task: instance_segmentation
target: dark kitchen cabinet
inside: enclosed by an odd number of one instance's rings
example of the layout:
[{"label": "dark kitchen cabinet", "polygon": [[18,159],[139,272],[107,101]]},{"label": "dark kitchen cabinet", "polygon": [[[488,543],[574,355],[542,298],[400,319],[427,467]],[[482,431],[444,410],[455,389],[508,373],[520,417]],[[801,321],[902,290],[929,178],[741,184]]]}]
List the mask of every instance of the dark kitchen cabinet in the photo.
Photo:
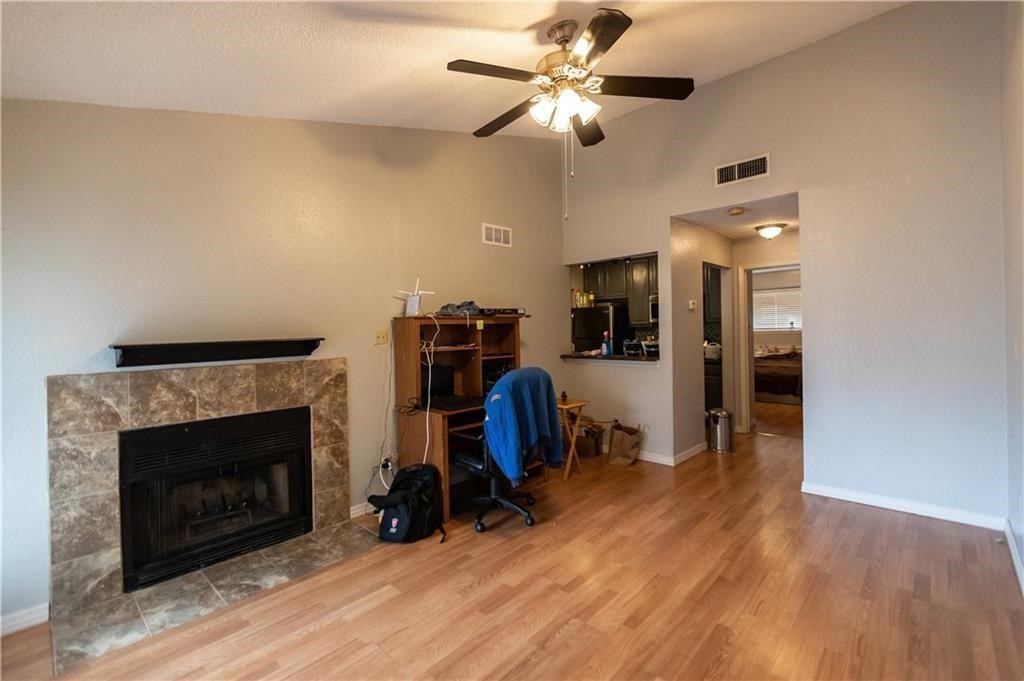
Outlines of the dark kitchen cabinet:
[{"label": "dark kitchen cabinet", "polygon": [[630,326],[635,327],[651,326],[649,298],[650,294],[650,259],[645,257],[631,259],[628,264],[628,302]]},{"label": "dark kitchen cabinet", "polygon": [[584,266],[584,290],[594,293],[595,297],[600,297],[600,292],[603,287],[602,275],[604,270],[603,263],[591,263]]},{"label": "dark kitchen cabinet", "polygon": [[598,296],[604,298],[627,298],[627,265],[625,260],[614,260],[603,263],[605,272],[604,275],[605,278],[603,291]]},{"label": "dark kitchen cabinet", "polygon": [[584,269],[584,289],[594,293],[597,299],[627,298],[627,265],[625,260],[610,261],[587,264]]},{"label": "dark kitchen cabinet", "polygon": [[658,294],[658,255],[653,255],[648,258],[648,266],[649,288],[650,294],[653,295]]}]

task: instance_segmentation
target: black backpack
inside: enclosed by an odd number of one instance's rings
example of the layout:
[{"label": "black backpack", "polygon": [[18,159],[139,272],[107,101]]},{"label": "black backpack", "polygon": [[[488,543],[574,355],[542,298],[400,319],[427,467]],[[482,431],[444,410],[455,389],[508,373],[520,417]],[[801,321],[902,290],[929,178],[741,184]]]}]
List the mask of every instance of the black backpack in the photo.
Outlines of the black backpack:
[{"label": "black backpack", "polygon": [[370,495],[367,500],[382,513],[379,528],[379,537],[382,541],[402,543],[414,542],[432,535],[436,530],[440,530],[442,544],[447,534],[443,526],[442,502],[440,488],[440,475],[437,468],[428,464],[418,464],[402,468],[397,472],[387,495]]}]

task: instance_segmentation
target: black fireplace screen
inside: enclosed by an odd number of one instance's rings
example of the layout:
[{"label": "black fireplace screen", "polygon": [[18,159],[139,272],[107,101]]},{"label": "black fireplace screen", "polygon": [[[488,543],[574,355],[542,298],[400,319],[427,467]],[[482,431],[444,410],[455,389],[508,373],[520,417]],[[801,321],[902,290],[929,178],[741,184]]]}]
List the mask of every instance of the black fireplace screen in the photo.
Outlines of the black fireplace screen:
[{"label": "black fireplace screen", "polygon": [[125,591],[132,591],[206,565],[310,531],[312,527],[310,411],[304,407],[121,432],[120,439],[122,546]]}]

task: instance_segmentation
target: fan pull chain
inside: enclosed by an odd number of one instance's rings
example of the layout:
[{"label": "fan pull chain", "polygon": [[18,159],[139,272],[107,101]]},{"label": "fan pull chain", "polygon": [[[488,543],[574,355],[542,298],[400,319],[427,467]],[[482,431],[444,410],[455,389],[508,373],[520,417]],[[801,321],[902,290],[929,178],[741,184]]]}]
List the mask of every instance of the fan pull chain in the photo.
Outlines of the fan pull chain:
[{"label": "fan pull chain", "polygon": [[574,168],[575,170],[574,159],[574,151],[575,147],[571,133],[566,133],[566,137],[570,150],[570,170],[569,175],[572,180],[575,176]]},{"label": "fan pull chain", "polygon": [[563,221],[568,221],[568,152],[566,144],[568,137],[568,133],[563,133],[562,158],[562,197]]}]

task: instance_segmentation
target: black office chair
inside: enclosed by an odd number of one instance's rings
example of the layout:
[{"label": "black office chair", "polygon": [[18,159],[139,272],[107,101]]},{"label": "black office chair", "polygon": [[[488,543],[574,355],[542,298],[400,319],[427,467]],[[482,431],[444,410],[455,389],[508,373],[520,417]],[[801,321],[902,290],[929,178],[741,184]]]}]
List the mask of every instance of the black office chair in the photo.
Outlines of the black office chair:
[{"label": "black office chair", "polygon": [[[478,435],[456,430],[452,434],[475,443],[470,452],[452,449],[452,460],[471,474],[488,479],[489,495],[470,500],[480,508],[474,525],[477,532],[486,530],[483,519],[490,510],[501,509],[513,511],[522,516],[527,526],[536,524],[532,514],[512,499],[523,499],[528,507],[534,504],[533,496],[525,491],[502,496],[499,478],[509,475],[514,485],[525,476],[527,463],[539,457],[548,465],[559,466],[562,462],[561,428],[552,380],[547,372],[537,367],[528,367],[511,371],[502,376],[490,390],[485,401],[486,418]],[[496,449],[501,466],[493,454]]]},{"label": "black office chair", "polygon": [[458,432],[451,433],[452,436],[479,444],[480,453],[463,451],[455,452],[453,457],[456,464],[473,475],[487,479],[489,486],[489,495],[471,498],[467,503],[478,506],[479,510],[473,526],[478,533],[486,530],[483,520],[487,513],[493,510],[502,509],[513,511],[523,516],[526,526],[535,525],[535,519],[527,509],[511,500],[514,499],[524,499],[528,507],[536,503],[531,493],[525,492],[514,492],[505,497],[501,494],[499,477],[502,475],[494,461],[482,430],[478,433]]}]

